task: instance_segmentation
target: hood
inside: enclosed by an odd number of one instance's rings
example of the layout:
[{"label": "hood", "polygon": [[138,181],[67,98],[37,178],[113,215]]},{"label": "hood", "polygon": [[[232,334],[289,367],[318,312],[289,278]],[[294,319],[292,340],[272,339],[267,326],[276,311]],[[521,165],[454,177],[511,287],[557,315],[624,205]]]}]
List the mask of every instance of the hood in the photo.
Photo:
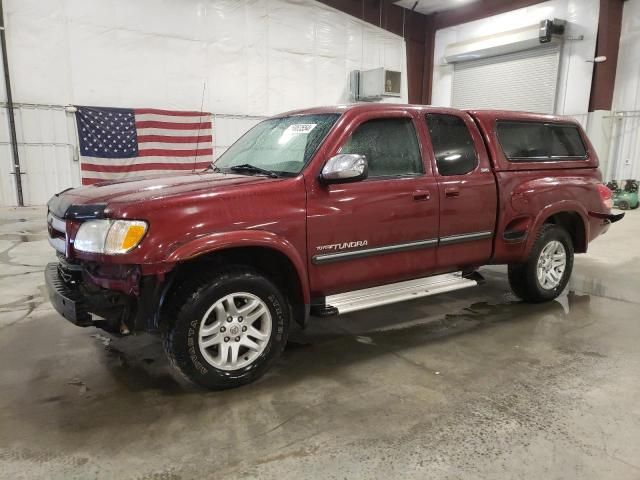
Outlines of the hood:
[{"label": "hood", "polygon": [[53,196],[48,203],[49,211],[61,218],[98,218],[104,215],[104,211],[109,205],[114,203],[123,204],[144,202],[183,195],[192,195],[202,191],[221,190],[246,185],[277,181],[279,180],[266,177],[208,172],[199,172],[180,175],[160,175],[115,181],[106,181],[83,187],[67,189]]}]

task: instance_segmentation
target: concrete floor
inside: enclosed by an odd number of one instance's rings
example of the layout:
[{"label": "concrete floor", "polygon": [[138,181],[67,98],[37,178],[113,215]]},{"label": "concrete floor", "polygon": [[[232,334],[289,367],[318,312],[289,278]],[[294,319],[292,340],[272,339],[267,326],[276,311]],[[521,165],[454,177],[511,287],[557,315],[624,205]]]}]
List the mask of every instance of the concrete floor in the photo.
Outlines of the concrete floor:
[{"label": "concrete floor", "polygon": [[640,479],[640,315],[640,211],[631,212],[604,237],[593,244],[591,254],[577,258],[573,283],[560,300],[540,305],[521,304],[510,294],[504,268],[483,269],[488,282],[481,287],[313,323],[307,333],[297,334],[274,370],[255,385],[221,393],[202,392],[175,379],[156,340],[148,335],[113,340],[94,328],[76,328],[56,315],[44,298],[42,266],[54,256],[45,238],[42,209],[3,209],[0,216],[0,479],[56,479],[337,478],[420,478],[521,478]]}]

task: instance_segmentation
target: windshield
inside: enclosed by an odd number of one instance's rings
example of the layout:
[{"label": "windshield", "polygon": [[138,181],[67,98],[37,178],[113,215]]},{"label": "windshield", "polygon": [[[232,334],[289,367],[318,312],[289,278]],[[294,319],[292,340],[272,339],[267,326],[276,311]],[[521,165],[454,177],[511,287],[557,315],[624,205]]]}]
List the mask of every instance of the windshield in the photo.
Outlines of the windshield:
[{"label": "windshield", "polygon": [[215,167],[222,169],[249,165],[273,172],[280,175],[291,176],[297,174],[303,169],[338,118],[340,114],[313,114],[311,115],[297,115],[266,120],[258,124],[250,130],[219,157],[215,162]]}]

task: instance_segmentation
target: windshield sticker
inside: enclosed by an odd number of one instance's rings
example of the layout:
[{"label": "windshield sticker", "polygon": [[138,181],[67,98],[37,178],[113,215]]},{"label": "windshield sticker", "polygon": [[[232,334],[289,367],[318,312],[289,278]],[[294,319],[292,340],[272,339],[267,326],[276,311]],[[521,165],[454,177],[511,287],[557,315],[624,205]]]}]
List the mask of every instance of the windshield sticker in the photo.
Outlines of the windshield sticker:
[{"label": "windshield sticker", "polygon": [[285,144],[294,138],[301,134],[307,134],[313,130],[317,124],[293,124],[286,128],[283,132],[279,140],[278,144]]},{"label": "windshield sticker", "polygon": [[311,132],[315,128],[316,124],[293,124],[286,129],[284,133],[290,135],[303,134],[307,134]]}]

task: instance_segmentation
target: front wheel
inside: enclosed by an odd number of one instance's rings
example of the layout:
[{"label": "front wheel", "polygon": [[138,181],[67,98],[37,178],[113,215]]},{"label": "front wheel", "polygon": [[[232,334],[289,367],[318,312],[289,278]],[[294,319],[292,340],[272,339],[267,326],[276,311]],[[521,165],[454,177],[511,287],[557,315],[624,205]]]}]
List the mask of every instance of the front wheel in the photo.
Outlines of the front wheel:
[{"label": "front wheel", "polygon": [[528,260],[522,264],[509,265],[508,271],[509,281],[512,289],[516,295],[526,301],[537,303],[554,299],[563,291],[569,280],[572,271],[574,255],[573,243],[567,231],[561,227],[553,224],[545,224],[539,231]]},{"label": "front wheel", "polygon": [[263,375],[278,357],[286,344],[291,313],[288,303],[274,284],[262,275],[248,268],[238,267],[225,270],[213,275],[211,280],[204,279],[187,282],[173,296],[169,310],[175,318],[170,319],[165,339],[165,349],[173,365],[188,379],[206,388],[217,390],[237,387],[253,381]]}]

